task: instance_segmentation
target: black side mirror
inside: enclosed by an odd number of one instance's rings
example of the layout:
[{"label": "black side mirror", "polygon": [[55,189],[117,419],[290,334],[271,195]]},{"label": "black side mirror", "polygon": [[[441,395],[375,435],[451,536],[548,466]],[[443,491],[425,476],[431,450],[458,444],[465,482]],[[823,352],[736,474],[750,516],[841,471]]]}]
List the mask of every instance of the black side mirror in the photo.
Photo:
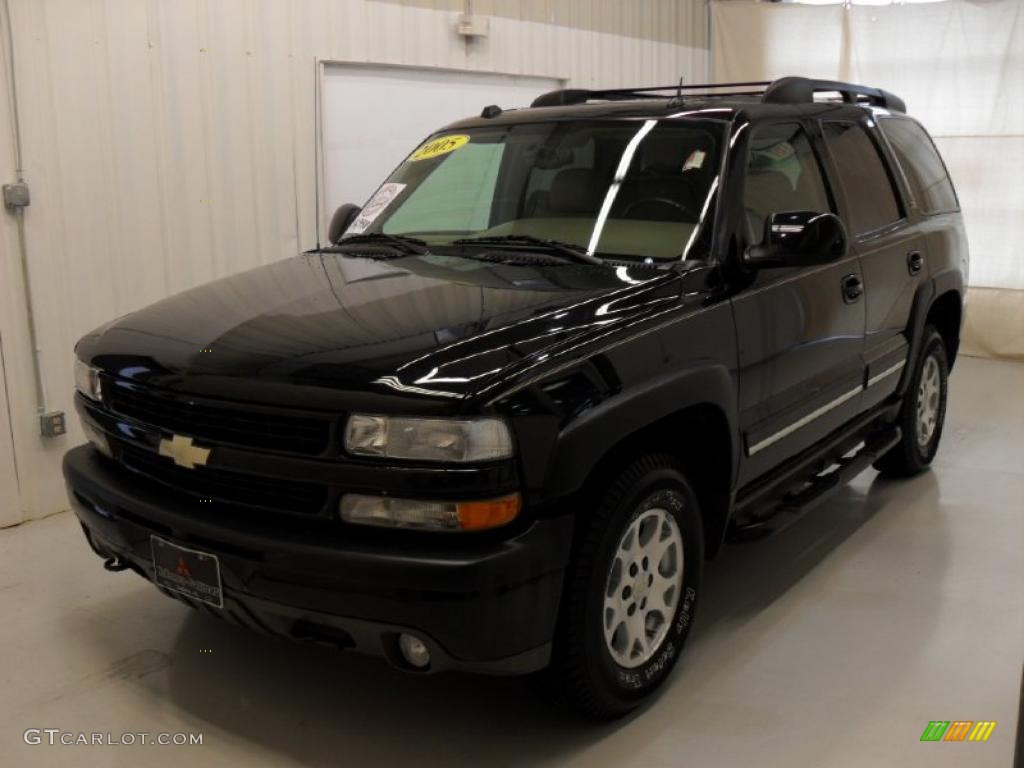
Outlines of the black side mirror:
[{"label": "black side mirror", "polygon": [[834,214],[802,211],[771,214],[766,220],[764,236],[761,243],[748,249],[744,256],[744,264],[753,269],[795,266],[811,266],[829,263],[845,256],[847,252],[848,242],[845,228],[841,220]]},{"label": "black side mirror", "polygon": [[342,236],[361,211],[360,207],[353,204],[344,204],[337,208],[330,222],[328,234],[328,239],[331,244],[336,244],[340,241]]}]

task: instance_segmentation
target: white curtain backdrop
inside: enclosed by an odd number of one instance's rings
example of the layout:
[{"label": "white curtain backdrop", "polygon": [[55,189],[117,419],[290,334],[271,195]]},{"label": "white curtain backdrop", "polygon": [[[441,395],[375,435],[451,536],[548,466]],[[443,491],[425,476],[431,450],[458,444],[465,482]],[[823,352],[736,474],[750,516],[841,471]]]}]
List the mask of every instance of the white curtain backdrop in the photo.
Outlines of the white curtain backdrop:
[{"label": "white curtain backdrop", "polygon": [[845,80],[882,87],[906,99],[908,111],[930,130],[951,171],[962,205],[971,247],[971,262],[968,322],[963,345],[968,353],[1024,358],[1024,0],[950,0],[940,3],[884,6],[821,6],[768,4],[744,0],[717,0],[712,4],[714,81],[738,81],[796,75]]}]

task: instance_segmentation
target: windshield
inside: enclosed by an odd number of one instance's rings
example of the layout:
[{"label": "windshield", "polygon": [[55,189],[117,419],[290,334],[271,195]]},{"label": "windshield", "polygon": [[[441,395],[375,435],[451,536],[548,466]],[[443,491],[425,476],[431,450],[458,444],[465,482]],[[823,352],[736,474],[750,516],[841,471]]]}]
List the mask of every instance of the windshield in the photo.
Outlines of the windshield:
[{"label": "windshield", "polygon": [[537,238],[571,244],[598,256],[642,257],[661,260],[700,257],[698,244],[709,241],[724,124],[699,120],[593,121],[587,120],[473,128],[437,134],[412,153],[371,198],[344,235],[377,234],[417,237],[433,247],[471,238],[503,238],[506,243]]}]

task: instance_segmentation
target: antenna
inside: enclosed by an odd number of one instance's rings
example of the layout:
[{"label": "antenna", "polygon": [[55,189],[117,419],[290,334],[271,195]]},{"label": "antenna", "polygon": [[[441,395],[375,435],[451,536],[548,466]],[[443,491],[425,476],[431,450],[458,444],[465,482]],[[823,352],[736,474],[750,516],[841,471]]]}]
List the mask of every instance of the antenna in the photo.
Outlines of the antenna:
[{"label": "antenna", "polygon": [[314,167],[315,189],[315,209],[316,249],[321,250],[320,231],[321,210],[320,201],[320,144],[321,136],[320,101],[320,63],[318,58],[314,55]]},{"label": "antenna", "polygon": [[680,78],[675,96],[670,100],[667,106],[669,109],[677,106],[681,106],[684,104],[682,91],[685,83],[685,76]]}]

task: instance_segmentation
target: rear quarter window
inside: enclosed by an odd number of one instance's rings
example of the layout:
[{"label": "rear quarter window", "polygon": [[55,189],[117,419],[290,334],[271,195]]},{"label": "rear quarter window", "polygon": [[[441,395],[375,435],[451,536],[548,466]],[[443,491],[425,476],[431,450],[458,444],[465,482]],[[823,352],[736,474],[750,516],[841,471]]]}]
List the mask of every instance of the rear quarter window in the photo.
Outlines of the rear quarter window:
[{"label": "rear quarter window", "polygon": [[846,201],[848,220],[846,224],[853,234],[861,235],[875,231],[899,221],[902,215],[889,173],[877,147],[863,126],[857,123],[835,122],[824,122],[822,126],[825,142],[837,171]]},{"label": "rear quarter window", "polygon": [[917,122],[905,118],[884,118],[879,120],[879,125],[890,145],[921,211],[929,215],[958,211],[959,205],[955,191],[947,170],[930,136]]}]

